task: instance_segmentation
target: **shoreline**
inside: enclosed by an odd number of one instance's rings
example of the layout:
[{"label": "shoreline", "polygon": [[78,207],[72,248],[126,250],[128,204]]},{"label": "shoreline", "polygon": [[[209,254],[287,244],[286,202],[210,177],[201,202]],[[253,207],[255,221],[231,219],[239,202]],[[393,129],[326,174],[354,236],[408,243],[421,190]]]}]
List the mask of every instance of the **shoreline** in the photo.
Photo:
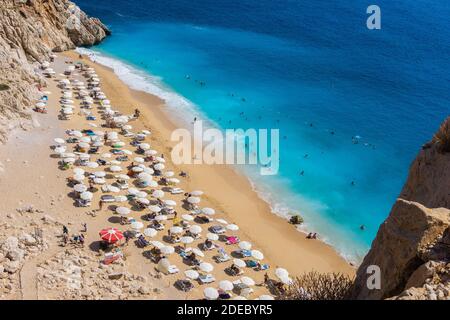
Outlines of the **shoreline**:
[{"label": "shoreline", "polygon": [[[313,270],[321,272],[341,272],[351,275],[355,272],[354,268],[330,245],[319,240],[311,240],[305,239],[304,231],[296,228],[285,219],[273,212],[269,203],[262,199],[253,186],[249,178],[232,166],[226,165],[184,165],[176,166],[170,165],[178,171],[187,171],[190,177],[188,183],[193,189],[200,188],[204,190],[209,201],[218,211],[222,212],[231,221],[241,226],[241,232],[245,235],[262,250],[273,268],[277,265],[284,265],[294,276]],[[181,126],[165,108],[163,100],[151,94],[129,88],[114,72],[111,68],[92,61],[85,55],[83,62],[93,66],[102,81],[102,87],[116,108],[125,114],[132,113],[133,108],[139,105],[142,117],[140,121],[144,127],[152,131],[152,143],[166,154],[170,153],[172,142],[168,139],[172,130]],[[77,52],[73,51],[61,54],[74,60],[79,60]],[[243,215],[242,212],[251,212]],[[285,250],[279,250],[282,246]]]}]

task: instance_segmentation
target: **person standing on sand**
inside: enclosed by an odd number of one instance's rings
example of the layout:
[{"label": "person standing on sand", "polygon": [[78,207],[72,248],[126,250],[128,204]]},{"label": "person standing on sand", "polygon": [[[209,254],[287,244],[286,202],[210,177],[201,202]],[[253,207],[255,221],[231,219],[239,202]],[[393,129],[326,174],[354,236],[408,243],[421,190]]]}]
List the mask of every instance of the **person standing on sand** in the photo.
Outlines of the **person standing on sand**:
[{"label": "person standing on sand", "polygon": [[103,206],[103,202],[101,199],[99,202],[99,209],[97,210],[101,211]]},{"label": "person standing on sand", "polygon": [[63,235],[68,235],[69,232],[68,229],[64,224],[63,226]]},{"label": "person standing on sand", "polygon": [[86,233],[87,231],[87,223],[82,223],[83,231],[82,232]]}]

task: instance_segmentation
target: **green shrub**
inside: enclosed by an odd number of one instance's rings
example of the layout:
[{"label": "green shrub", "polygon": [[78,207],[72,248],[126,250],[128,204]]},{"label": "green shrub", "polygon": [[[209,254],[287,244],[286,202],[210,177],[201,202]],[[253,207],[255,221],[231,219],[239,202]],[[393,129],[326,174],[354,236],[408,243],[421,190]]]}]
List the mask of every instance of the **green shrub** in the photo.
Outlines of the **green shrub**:
[{"label": "green shrub", "polygon": [[450,117],[448,117],[441,125],[437,133],[434,135],[433,142],[438,145],[439,151],[444,153],[449,152],[450,152]]}]

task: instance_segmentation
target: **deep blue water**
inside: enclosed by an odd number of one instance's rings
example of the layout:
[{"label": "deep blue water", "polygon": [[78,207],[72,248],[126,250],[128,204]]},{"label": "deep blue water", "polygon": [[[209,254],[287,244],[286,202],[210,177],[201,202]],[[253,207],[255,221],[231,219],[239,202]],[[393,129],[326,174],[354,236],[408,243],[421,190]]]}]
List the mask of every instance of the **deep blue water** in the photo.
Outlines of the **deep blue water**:
[{"label": "deep blue water", "polygon": [[[209,1],[202,0],[190,1],[184,0],[142,1],[76,0],[77,4],[91,15],[101,18],[113,30],[113,35],[94,50],[128,63],[135,68],[158,77],[146,79],[185,97],[205,116],[222,128],[280,128],[280,153],[281,161],[280,174],[274,177],[262,177],[254,173],[254,168],[247,168],[258,189],[280,214],[298,210],[305,218],[307,228],[317,232],[346,255],[358,259],[366,252],[380,224],[386,217],[407,176],[409,165],[423,143],[430,139],[442,120],[449,114],[450,88],[450,32],[448,27],[450,4],[447,0],[375,1],[382,9],[382,30],[373,31],[366,29],[366,1],[347,0]],[[181,113],[186,110],[186,105],[173,96],[172,106]],[[352,142],[352,136],[361,136],[357,145]],[[367,227],[363,232],[359,228],[361,223]]]}]

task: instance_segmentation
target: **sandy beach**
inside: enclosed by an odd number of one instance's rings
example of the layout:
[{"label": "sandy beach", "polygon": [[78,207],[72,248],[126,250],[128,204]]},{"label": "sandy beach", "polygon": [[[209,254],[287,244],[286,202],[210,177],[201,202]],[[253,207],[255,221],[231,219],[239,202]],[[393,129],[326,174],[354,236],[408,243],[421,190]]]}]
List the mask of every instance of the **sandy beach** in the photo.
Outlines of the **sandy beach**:
[{"label": "sandy beach", "polygon": [[[309,240],[285,220],[273,214],[268,204],[258,197],[247,178],[237,173],[232,167],[224,165],[173,165],[169,156],[173,144],[170,140],[170,133],[182,124],[174,122],[166,111],[162,100],[147,93],[130,90],[110,69],[92,62],[85,56],[82,62],[93,67],[101,81],[101,87],[115,109],[125,115],[130,115],[137,106],[141,112],[140,118],[132,123],[134,133],[144,129],[150,130],[152,134],[146,141],[156,150],[166,155],[166,167],[177,173],[184,170],[189,176],[181,179],[179,187],[186,191],[203,190],[201,206],[214,208],[217,213],[213,218],[221,218],[239,226],[238,236],[242,240],[251,242],[254,248],[264,253],[264,263],[271,265],[268,271],[255,271],[245,267],[245,275],[254,279],[256,283],[261,283],[265,272],[273,279],[275,269],[279,266],[287,269],[293,277],[312,270],[323,272],[340,272],[353,275],[355,270],[331,247],[318,240]],[[64,131],[68,129],[89,129],[85,118],[77,114],[67,121],[58,121],[60,90],[55,79],[49,79],[48,90],[52,92],[48,104],[48,115],[35,114],[36,127],[27,131],[17,131],[12,134],[8,143],[0,148],[0,153],[3,164],[0,191],[6,196],[3,205],[5,213],[13,213],[20,207],[31,204],[40,210],[49,214],[62,224],[68,225],[71,233],[79,232],[82,223],[87,223],[86,249],[95,252],[99,249],[94,245],[99,240],[98,231],[106,227],[127,228],[117,223],[110,209],[105,207],[97,213],[99,192],[95,193],[91,208],[75,208],[73,200],[67,195],[72,191],[65,180],[72,175],[72,170],[60,171],[49,147],[55,137],[65,137]],[[174,281],[183,278],[183,271],[189,268],[176,253],[170,256],[170,261],[181,269],[179,274],[161,276],[154,271],[156,265],[143,256],[143,250],[130,243],[124,250],[127,258],[123,266],[132,273],[148,280],[157,293],[138,298],[175,299],[189,299],[202,298],[205,285],[196,284],[194,290],[186,294],[173,287]],[[39,287],[39,276],[30,271],[46,259],[27,261],[23,278],[29,277],[28,282],[36,282],[36,289],[28,298],[59,298],[58,291]],[[49,259],[63,250],[57,246],[60,224],[47,231],[49,247],[44,256]],[[53,66],[59,74],[67,65],[66,60],[79,61],[78,53],[70,52],[59,56]],[[222,279],[236,280],[223,271],[229,263],[214,264],[215,286]],[[181,205],[183,195],[169,197],[177,202],[176,211],[183,215],[186,211]],[[22,229],[30,228],[28,216],[14,217],[17,224],[23,224]],[[264,286],[255,286],[252,298],[269,293]],[[205,252],[205,261],[213,262],[214,252]],[[164,230],[154,239],[163,241]],[[11,297],[20,298],[20,292],[15,292]],[[100,127],[101,120],[91,121]],[[226,251],[239,247],[225,246]],[[22,188],[10,188],[11,184]]]}]

